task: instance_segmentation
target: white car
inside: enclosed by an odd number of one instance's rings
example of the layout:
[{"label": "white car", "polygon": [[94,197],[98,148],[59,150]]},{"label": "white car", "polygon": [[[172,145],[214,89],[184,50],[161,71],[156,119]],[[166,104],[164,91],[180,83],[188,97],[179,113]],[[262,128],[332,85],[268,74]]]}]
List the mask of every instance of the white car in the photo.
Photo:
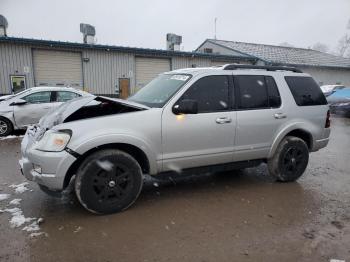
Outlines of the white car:
[{"label": "white car", "polygon": [[19,129],[23,129],[30,125],[38,123],[41,117],[42,117],[47,113],[65,102],[81,96],[90,96],[89,93],[69,87],[32,87],[34,88],[27,89],[15,95],[6,96],[3,100],[0,101],[0,136],[7,136],[14,130]]},{"label": "white car", "polygon": [[342,89],[346,87],[343,85],[324,85],[320,87],[325,96],[329,96],[330,95],[334,92],[339,89]]}]

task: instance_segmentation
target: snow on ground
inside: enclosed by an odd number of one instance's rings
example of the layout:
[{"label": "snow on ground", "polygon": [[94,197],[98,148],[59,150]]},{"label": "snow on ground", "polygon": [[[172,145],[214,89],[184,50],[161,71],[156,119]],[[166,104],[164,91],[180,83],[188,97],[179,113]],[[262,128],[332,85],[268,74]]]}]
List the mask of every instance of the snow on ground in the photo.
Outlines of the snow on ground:
[{"label": "snow on ground", "polygon": [[[25,217],[22,210],[20,206],[22,199],[18,198],[15,198],[8,202],[7,208],[0,210],[0,215],[6,213],[10,215],[9,224],[11,228],[18,228],[22,227],[22,230],[30,233],[31,238],[39,236],[43,234],[47,236],[46,233],[40,231],[40,225],[44,220],[43,218]],[[18,184],[13,184],[8,187],[13,188],[16,194],[20,194],[30,189],[26,186],[30,183],[26,182]],[[0,201],[10,200],[11,194],[0,194]]]},{"label": "snow on ground", "polygon": [[27,182],[23,182],[23,183],[15,185],[16,184],[13,184],[8,187],[13,188],[15,189],[15,193],[19,194],[23,193],[28,190],[30,190],[26,187],[29,183]]},{"label": "snow on ground", "polygon": [[22,138],[25,136],[23,135],[18,136],[12,135],[11,135],[4,137],[0,137],[0,140],[4,140],[18,138]]},{"label": "snow on ground", "polygon": [[10,213],[12,217],[10,220],[10,225],[12,228],[16,228],[21,226],[26,223],[30,222],[33,220],[35,220],[35,218],[28,218],[24,217],[23,213],[21,209],[17,207],[14,208],[6,209],[3,211]]},{"label": "snow on ground", "polygon": [[0,194],[0,201],[2,201],[7,199],[11,196],[8,194]]},{"label": "snow on ground", "polygon": [[23,199],[17,199],[19,198],[15,199],[14,199],[9,202],[9,205],[19,205],[21,200]]}]

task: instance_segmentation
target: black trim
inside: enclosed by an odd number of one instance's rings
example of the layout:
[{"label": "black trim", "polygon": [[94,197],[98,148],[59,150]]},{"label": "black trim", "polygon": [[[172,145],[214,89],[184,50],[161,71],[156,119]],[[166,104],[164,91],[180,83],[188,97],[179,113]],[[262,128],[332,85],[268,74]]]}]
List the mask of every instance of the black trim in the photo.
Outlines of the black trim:
[{"label": "black trim", "polygon": [[78,153],[67,147],[65,149],[66,153],[67,152],[73,156],[78,159],[81,155]]},{"label": "black trim", "polygon": [[[234,162],[222,164],[198,167],[183,169],[181,173],[181,176],[188,175],[201,175],[201,174],[210,172],[211,173],[228,171],[253,167],[257,166],[266,161],[263,159],[257,159],[255,160],[251,160]],[[161,179],[165,178],[166,179],[170,177],[176,175],[180,175],[174,171],[165,171],[167,172],[161,172],[153,177]]]},{"label": "black trim", "polygon": [[303,73],[301,70],[293,67],[277,66],[262,66],[252,65],[248,65],[230,64],[232,65],[227,65],[222,69],[227,70],[246,69],[263,69],[269,71],[282,71],[280,70],[286,71],[290,71],[298,73]]}]

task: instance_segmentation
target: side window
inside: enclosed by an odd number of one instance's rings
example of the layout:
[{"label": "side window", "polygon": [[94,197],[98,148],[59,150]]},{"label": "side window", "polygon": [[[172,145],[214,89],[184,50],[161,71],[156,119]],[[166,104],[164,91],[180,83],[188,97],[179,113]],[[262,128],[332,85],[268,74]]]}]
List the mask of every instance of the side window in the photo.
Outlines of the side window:
[{"label": "side window", "polygon": [[281,105],[281,99],[276,82],[275,81],[272,76],[265,76],[265,77],[268,93],[269,107],[272,108],[279,108]]},{"label": "side window", "polygon": [[268,108],[268,98],[267,89],[264,77],[265,76],[246,75],[235,76],[235,86],[238,90],[240,100],[238,103],[238,109],[251,109]]},{"label": "side window", "polygon": [[41,92],[37,92],[21,98],[29,103],[33,104],[46,103],[50,103],[51,97],[51,92],[49,91],[45,91]]},{"label": "side window", "polygon": [[66,91],[57,91],[57,95],[56,100],[58,102],[66,102],[73,99],[78,97],[79,96],[81,95],[72,92]]},{"label": "side window", "polygon": [[213,112],[224,111],[228,109],[229,101],[229,81],[228,76],[214,75],[216,76],[210,76],[204,77],[200,79],[191,86],[184,94],[181,99],[195,99],[198,103],[198,113]]},{"label": "side window", "polygon": [[299,106],[303,106],[324,105],[328,103],[320,88],[313,78],[309,77],[299,76],[286,76],[285,79],[288,85],[297,105]]}]

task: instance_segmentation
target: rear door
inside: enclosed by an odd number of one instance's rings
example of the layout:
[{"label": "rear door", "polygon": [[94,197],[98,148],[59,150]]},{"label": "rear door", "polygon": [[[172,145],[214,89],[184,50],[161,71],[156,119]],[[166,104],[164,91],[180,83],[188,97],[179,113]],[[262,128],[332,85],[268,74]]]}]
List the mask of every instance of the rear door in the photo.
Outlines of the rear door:
[{"label": "rear door", "polygon": [[[231,109],[230,104],[231,90],[230,88],[232,80],[228,75],[214,75],[201,78],[191,85],[181,97],[178,101],[166,107],[163,112],[162,119],[162,137],[163,159],[163,171],[173,170],[231,162],[233,161],[233,151],[236,123],[236,112]],[[172,112],[172,108],[176,103],[183,99],[192,99],[198,101],[198,114],[192,114],[176,115]]]},{"label": "rear door", "polygon": [[272,76],[256,75],[234,75],[234,86],[236,98],[237,118],[237,128],[234,159],[238,161],[265,158],[268,154],[274,138],[279,127],[285,123],[287,115],[285,113],[281,102],[281,98],[275,81]]},{"label": "rear door", "polygon": [[53,95],[53,91],[39,91],[30,94],[21,98],[28,103],[21,105],[14,105],[14,116],[17,127],[25,127],[25,126],[38,123],[41,117],[51,110],[52,107],[54,107]]}]

